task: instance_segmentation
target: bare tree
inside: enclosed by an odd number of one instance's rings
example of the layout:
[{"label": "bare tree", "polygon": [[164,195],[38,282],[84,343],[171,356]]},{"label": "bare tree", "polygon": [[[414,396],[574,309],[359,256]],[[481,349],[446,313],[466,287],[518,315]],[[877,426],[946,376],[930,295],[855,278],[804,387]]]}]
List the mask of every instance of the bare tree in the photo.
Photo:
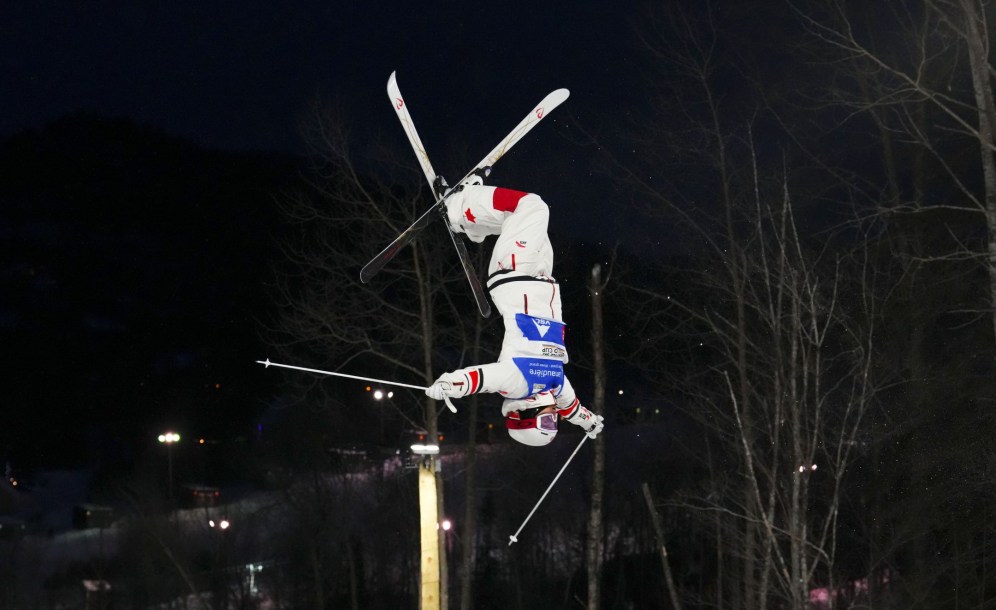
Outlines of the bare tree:
[{"label": "bare tree", "polygon": [[973,518],[952,518],[952,510],[982,515],[984,505],[971,473],[983,468],[987,434],[978,431],[990,424],[992,363],[996,357],[993,333],[996,328],[996,240],[996,164],[994,160],[994,112],[989,23],[993,6],[972,0],[925,0],[891,5],[881,12],[853,2],[793,3],[821,55],[821,66],[832,76],[831,107],[844,110],[848,125],[873,124],[873,138],[848,141],[880,146],[885,189],[876,180],[883,172],[854,169],[856,191],[864,196],[866,226],[875,226],[879,249],[888,248],[892,260],[882,257],[877,264],[898,278],[882,296],[889,315],[884,320],[877,374],[895,385],[888,402],[904,407],[887,411],[875,423],[890,432],[870,447],[870,460],[883,464],[902,464],[901,470],[878,466],[875,479],[860,481],[861,510],[876,516],[860,522],[867,535],[870,596],[875,599],[885,574],[904,574],[890,586],[911,602],[929,606],[945,603],[940,583],[951,581],[961,603],[972,604],[991,580],[984,567],[988,536],[982,523]]},{"label": "bare tree", "polygon": [[[474,320],[464,314],[469,293],[447,239],[439,239],[442,225],[428,227],[418,239],[399,254],[369,285],[359,281],[359,268],[423,212],[431,200],[414,163],[399,162],[396,154],[374,144],[361,155],[353,151],[347,127],[328,106],[318,106],[310,135],[316,166],[307,188],[290,197],[283,206],[294,234],[281,242],[285,258],[274,279],[280,317],[269,329],[270,344],[285,358],[335,370],[429,386],[440,371],[462,366],[475,329]],[[324,380],[297,378],[288,380],[299,384],[304,394],[335,418],[339,439],[363,437],[344,415],[358,408],[336,391],[342,387]],[[439,435],[439,404],[419,394],[384,404],[419,406],[399,408],[399,416],[434,439]],[[439,564],[445,595],[446,572],[445,549],[441,543]],[[436,470],[440,507],[443,503],[442,479]]]},{"label": "bare tree", "polygon": [[[795,6],[805,25],[824,50],[835,51],[834,73],[841,76],[833,90],[838,103],[846,103],[857,116],[870,116],[878,127],[889,171],[890,199],[877,212],[931,214],[958,212],[978,219],[986,236],[981,239],[959,239],[959,246],[941,257],[976,260],[985,267],[989,280],[987,313],[996,339],[996,141],[996,115],[989,57],[990,43],[986,3],[975,0],[933,0],[895,5],[883,14],[869,13],[863,6],[845,1]],[[914,167],[897,167],[896,140],[907,150]],[[947,177],[943,183],[934,178],[931,189],[942,196],[928,196],[923,181],[931,173]],[[974,143],[975,159],[966,154],[968,143]],[[898,186],[908,182],[912,188]]]},{"label": "bare tree", "polygon": [[[721,93],[730,90],[729,41],[724,41],[710,9],[659,14],[643,32],[646,45],[660,61],[669,89],[660,96],[661,114],[646,121],[644,154],[653,161],[628,173],[628,184],[637,188],[650,213],[666,216],[677,246],[665,254],[690,266],[669,276],[684,282],[680,289],[662,289],[647,280],[630,285],[631,301],[642,319],[640,354],[655,374],[668,380],[681,408],[700,426],[703,442],[690,453],[701,462],[706,484],[688,490],[668,506],[697,515],[703,532],[714,532],[717,582],[706,599],[724,607],[765,608],[779,600],[791,607],[806,607],[811,590],[822,586],[832,591],[843,567],[838,564],[839,520],[845,481],[859,445],[859,427],[874,398],[870,367],[877,304],[870,297],[863,250],[851,258],[828,238],[801,234],[798,213],[806,208],[806,192],[795,184],[790,153],[776,154],[769,145],[761,155],[753,129],[763,125],[770,140],[772,125],[784,124],[784,118],[764,108],[762,96],[749,97],[749,67],[741,66],[737,100]],[[781,141],[792,142],[792,134],[781,131]]]},{"label": "bare tree", "polygon": [[[697,346],[691,346],[699,372],[681,369],[693,383],[686,387],[686,407],[723,451],[702,456],[712,474],[722,470],[726,459],[736,455],[737,476],[748,492],[743,496],[712,493],[688,495],[678,506],[729,517],[732,527],[726,525],[723,550],[740,559],[741,578],[755,583],[744,592],[743,607],[765,608],[773,597],[785,599],[794,607],[803,607],[815,582],[834,588],[838,519],[845,475],[860,439],[860,425],[873,397],[868,369],[874,313],[860,288],[848,288],[842,263],[822,264],[802,243],[793,218],[787,184],[777,208],[758,196],[753,233],[732,244],[724,242],[722,250],[739,252],[737,257],[719,256],[714,263],[721,268],[743,263],[731,277],[743,277],[742,291],[711,270],[699,276],[701,301],[636,289],[658,307],[666,303],[674,313],[673,328],[696,329]],[[848,312],[839,298],[843,291],[862,306]],[[742,325],[737,324],[737,312],[743,309]],[[725,386],[725,398],[715,390]]]},{"label": "bare tree", "polygon": [[[443,240],[434,238],[432,225],[369,284],[360,282],[357,270],[422,212],[430,199],[413,164],[400,163],[387,149],[375,147],[364,155],[378,171],[366,173],[358,165],[346,128],[329,108],[318,110],[311,139],[317,161],[310,188],[291,197],[285,206],[288,221],[297,234],[280,242],[286,258],[275,279],[281,315],[269,336],[275,349],[339,370],[369,366],[365,373],[387,371],[379,375],[431,383],[441,366],[434,366],[437,348],[464,345],[465,320],[454,300],[465,297],[452,256]],[[422,412],[412,417],[434,437],[437,433],[438,404],[421,396]]]}]

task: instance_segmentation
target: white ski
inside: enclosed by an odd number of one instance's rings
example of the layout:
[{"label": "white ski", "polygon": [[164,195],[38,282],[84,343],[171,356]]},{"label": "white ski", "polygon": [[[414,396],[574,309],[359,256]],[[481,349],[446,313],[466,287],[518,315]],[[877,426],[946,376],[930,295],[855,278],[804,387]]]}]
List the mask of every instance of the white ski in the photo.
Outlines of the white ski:
[{"label": "white ski", "polygon": [[[569,97],[569,90],[559,89],[550,93],[487,155],[456,184],[461,183],[475,173],[484,171],[492,166],[503,156],[523,137],[554,109]],[[427,225],[448,195],[448,191],[438,197],[432,206],[385,248],[372,259],[360,272],[361,281],[367,282]],[[412,123],[403,99],[399,90],[397,98],[392,97],[400,118],[419,159],[427,178],[434,173]],[[389,81],[389,93],[393,82],[397,91],[396,80],[393,74]]]},{"label": "white ski", "polygon": [[[392,72],[388,80],[387,89],[388,96],[394,107],[399,119],[420,164],[430,188],[437,197],[447,194],[438,192],[437,176],[421,141],[398,85],[395,72]],[[448,222],[444,222],[456,250],[459,259],[481,314],[485,318],[490,316],[491,308],[484,289],[470,260],[463,238],[453,231]]]}]

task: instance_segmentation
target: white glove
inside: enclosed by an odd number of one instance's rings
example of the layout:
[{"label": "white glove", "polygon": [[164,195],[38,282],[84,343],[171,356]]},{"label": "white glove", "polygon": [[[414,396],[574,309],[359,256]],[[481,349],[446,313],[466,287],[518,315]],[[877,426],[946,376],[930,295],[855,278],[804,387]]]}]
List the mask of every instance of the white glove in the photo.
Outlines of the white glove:
[{"label": "white glove", "polygon": [[462,373],[444,373],[430,386],[425,391],[426,395],[436,400],[442,400],[446,397],[463,397],[469,393],[471,386],[470,382],[466,375]]},{"label": "white glove", "polygon": [[592,426],[586,430],[587,436],[591,439],[595,439],[599,433],[603,430],[604,426],[604,417],[601,415],[596,415]]},{"label": "white glove", "polygon": [[604,427],[604,417],[593,413],[584,407],[579,405],[575,413],[566,419],[571,423],[580,427],[584,430],[589,438],[595,439]]}]

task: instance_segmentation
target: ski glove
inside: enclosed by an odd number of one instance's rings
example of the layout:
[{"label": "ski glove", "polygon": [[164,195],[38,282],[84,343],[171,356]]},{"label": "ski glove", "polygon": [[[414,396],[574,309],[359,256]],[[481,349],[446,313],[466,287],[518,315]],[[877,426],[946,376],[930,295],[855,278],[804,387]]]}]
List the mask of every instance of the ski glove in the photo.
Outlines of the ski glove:
[{"label": "ski glove", "polygon": [[595,439],[604,427],[604,417],[593,413],[584,407],[579,405],[577,409],[570,417],[566,418],[569,422],[582,428],[590,439]]},{"label": "ski glove", "polygon": [[426,395],[436,400],[442,400],[446,397],[457,398],[465,396],[471,392],[472,385],[468,376],[464,373],[444,373],[430,386],[425,391]]}]

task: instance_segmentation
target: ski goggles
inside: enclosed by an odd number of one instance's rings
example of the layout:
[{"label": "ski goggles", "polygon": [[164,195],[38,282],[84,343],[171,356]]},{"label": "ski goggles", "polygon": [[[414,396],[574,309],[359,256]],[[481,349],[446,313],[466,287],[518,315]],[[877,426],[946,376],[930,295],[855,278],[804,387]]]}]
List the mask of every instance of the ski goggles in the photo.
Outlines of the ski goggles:
[{"label": "ski goggles", "polygon": [[558,413],[543,413],[535,416],[521,419],[509,417],[505,419],[506,428],[518,430],[536,428],[542,430],[553,432],[557,431]]}]

